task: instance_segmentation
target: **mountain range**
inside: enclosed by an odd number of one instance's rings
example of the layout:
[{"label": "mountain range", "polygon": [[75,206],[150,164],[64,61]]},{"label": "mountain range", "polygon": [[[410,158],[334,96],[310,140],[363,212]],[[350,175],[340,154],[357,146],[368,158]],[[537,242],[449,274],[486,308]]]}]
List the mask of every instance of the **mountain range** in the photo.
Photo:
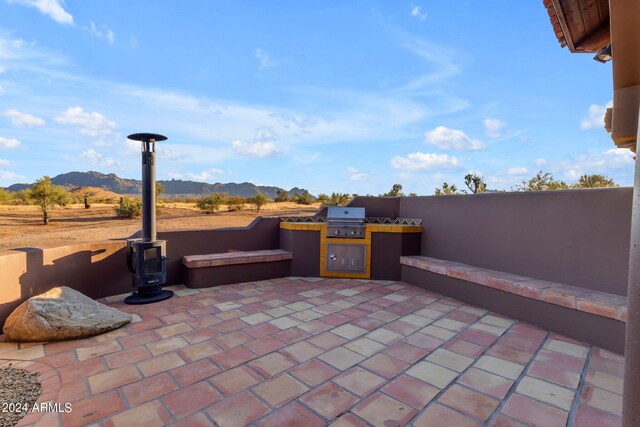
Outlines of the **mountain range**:
[{"label": "mountain range", "polygon": [[[177,197],[200,196],[215,193],[226,193],[231,196],[250,197],[260,192],[269,198],[275,198],[280,187],[272,186],[259,186],[248,182],[238,183],[218,183],[212,184],[194,181],[172,179],[157,181],[164,187],[163,196]],[[142,187],[141,180],[122,178],[113,173],[105,174],[96,171],[80,172],[74,171],[52,177],[52,183],[63,187],[69,190],[87,186],[100,188],[124,195],[140,195]],[[33,184],[17,183],[5,188],[9,191],[17,191],[30,188]],[[302,194],[307,190],[295,187],[286,192],[292,197],[295,193]]]}]

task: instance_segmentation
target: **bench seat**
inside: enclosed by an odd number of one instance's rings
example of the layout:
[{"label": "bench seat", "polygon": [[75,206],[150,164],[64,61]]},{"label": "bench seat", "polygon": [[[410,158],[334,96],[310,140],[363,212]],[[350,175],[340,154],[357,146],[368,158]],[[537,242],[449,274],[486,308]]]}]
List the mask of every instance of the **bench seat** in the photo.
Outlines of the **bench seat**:
[{"label": "bench seat", "polygon": [[289,276],[291,271],[292,252],[277,249],[267,250],[243,251],[184,256],[182,260],[183,268],[183,283],[190,288],[204,288],[227,284],[270,279]]},{"label": "bench seat", "polygon": [[486,269],[456,262],[422,256],[403,256],[399,262],[403,265],[462,280],[528,298],[624,322],[627,318],[627,297],[548,281],[534,279],[503,272]]}]

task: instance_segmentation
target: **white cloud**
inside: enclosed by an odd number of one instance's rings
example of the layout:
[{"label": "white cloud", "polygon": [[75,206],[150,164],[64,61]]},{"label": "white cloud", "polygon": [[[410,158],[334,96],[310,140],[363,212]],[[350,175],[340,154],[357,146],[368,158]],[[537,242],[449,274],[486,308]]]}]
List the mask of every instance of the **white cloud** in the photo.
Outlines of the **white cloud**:
[{"label": "white cloud", "polygon": [[0,170],[0,180],[14,180],[23,178],[22,176],[10,171]]},{"label": "white cloud", "polygon": [[95,166],[103,166],[107,167],[116,165],[118,163],[115,160],[109,157],[104,159],[104,156],[93,149],[88,149],[80,154],[80,157],[88,159],[91,164]]},{"label": "white cloud", "polygon": [[204,171],[199,174],[187,173],[188,177],[193,180],[198,181],[207,182],[215,180],[224,174],[224,173],[221,169],[214,168]]},{"label": "white cloud", "polygon": [[417,18],[422,21],[426,20],[428,16],[427,12],[423,12],[421,6],[416,5],[412,5],[412,7],[410,13],[411,16]]},{"label": "white cloud", "polygon": [[502,131],[506,126],[506,122],[498,119],[492,118],[485,118],[484,121],[485,133],[490,137],[494,138],[498,138],[502,135]]},{"label": "white cloud", "polygon": [[107,120],[102,114],[95,112],[86,112],[80,107],[69,107],[66,111],[55,118],[56,122],[77,127],[81,134],[94,137],[109,135],[113,133],[116,128],[115,122]]},{"label": "white cloud", "polygon": [[580,125],[580,129],[583,130],[604,129],[604,116],[607,108],[612,106],[612,102],[609,102],[606,106],[602,106],[595,104],[590,105],[588,111],[588,115],[582,120]]},{"label": "white cloud", "polygon": [[576,179],[584,174],[606,174],[617,170],[634,168],[634,153],[627,149],[617,148],[615,149],[610,149],[600,153],[590,153],[579,155],[577,159],[573,162],[563,162],[560,166],[563,171],[564,177],[572,179]]},{"label": "white cloud", "polygon": [[4,88],[0,85],[0,95],[3,95],[5,92]]},{"label": "white cloud", "polygon": [[9,4],[17,4],[37,8],[42,13],[48,16],[60,24],[73,25],[73,17],[63,8],[64,2],[63,0],[7,0]]},{"label": "white cloud", "polygon": [[88,32],[95,37],[101,40],[106,40],[112,46],[115,42],[115,33],[110,29],[103,24],[99,29],[92,20],[88,26],[83,26],[82,29]]},{"label": "white cloud", "polygon": [[361,181],[366,179],[370,177],[369,173],[361,171],[353,167],[347,167],[346,171],[343,174],[346,178],[352,181]]},{"label": "white cloud", "polygon": [[13,109],[8,109],[2,114],[6,117],[8,117],[13,125],[19,127],[36,127],[43,126],[46,124],[45,120],[39,117],[34,116],[30,114],[21,112]]},{"label": "white cloud", "polygon": [[270,157],[278,154],[282,151],[272,142],[266,142],[258,141],[251,143],[239,140],[232,141],[232,147],[233,151],[240,155],[255,157]]},{"label": "white cloud", "polygon": [[7,166],[11,164],[8,160],[4,159],[0,159],[0,166]]},{"label": "white cloud", "polygon": [[462,167],[459,161],[456,157],[443,154],[427,153],[415,152],[407,155],[407,157],[396,156],[391,161],[391,167],[398,170],[411,172],[435,169],[452,169]]},{"label": "white cloud", "polygon": [[7,149],[16,148],[22,145],[21,141],[13,138],[10,138],[0,137],[0,149]]},{"label": "white cloud", "polygon": [[264,50],[258,48],[258,49],[255,50],[255,57],[258,59],[259,63],[259,70],[262,71],[268,68],[271,68],[276,66],[276,64]]},{"label": "white cloud", "polygon": [[528,174],[529,172],[528,168],[524,167],[512,167],[507,169],[507,175],[512,176],[520,176]]},{"label": "white cloud", "polygon": [[5,71],[6,73],[7,68],[4,66],[0,65],[0,74],[4,73]]},{"label": "white cloud", "polygon": [[425,133],[425,143],[435,145],[443,150],[470,151],[485,149],[485,144],[479,140],[470,138],[467,134],[460,130],[451,129],[443,126],[438,126],[433,130]]},{"label": "white cloud", "polygon": [[545,159],[543,158],[539,158],[534,161],[534,164],[539,167],[544,166],[549,162]]}]

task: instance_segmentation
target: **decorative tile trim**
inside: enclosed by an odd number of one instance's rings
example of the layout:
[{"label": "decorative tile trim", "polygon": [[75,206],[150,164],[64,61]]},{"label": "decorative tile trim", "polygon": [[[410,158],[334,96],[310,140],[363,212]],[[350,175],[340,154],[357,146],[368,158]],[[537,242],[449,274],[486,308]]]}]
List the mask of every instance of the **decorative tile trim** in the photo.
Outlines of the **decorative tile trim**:
[{"label": "decorative tile trim", "polygon": [[466,281],[537,300],[621,321],[626,323],[627,315],[627,297],[548,281],[539,280],[507,273],[472,266],[456,262],[421,256],[403,256],[400,260],[401,264]]}]

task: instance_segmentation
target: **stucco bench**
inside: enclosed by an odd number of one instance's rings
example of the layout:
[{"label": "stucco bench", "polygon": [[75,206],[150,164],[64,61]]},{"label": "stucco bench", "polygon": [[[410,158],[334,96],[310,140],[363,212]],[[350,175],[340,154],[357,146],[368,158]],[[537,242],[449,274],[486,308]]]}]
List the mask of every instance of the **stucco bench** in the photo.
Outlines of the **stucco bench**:
[{"label": "stucco bench", "polygon": [[522,276],[472,266],[460,263],[422,256],[405,256],[400,259],[401,265],[408,266],[484,286],[528,298],[624,322],[627,318],[627,297],[558,283],[534,279]]},{"label": "stucco bench", "polygon": [[292,252],[277,249],[268,250],[243,251],[197,255],[184,256],[182,261],[183,267],[183,281],[186,286],[192,288],[200,288],[226,284],[288,276],[291,268]]}]

